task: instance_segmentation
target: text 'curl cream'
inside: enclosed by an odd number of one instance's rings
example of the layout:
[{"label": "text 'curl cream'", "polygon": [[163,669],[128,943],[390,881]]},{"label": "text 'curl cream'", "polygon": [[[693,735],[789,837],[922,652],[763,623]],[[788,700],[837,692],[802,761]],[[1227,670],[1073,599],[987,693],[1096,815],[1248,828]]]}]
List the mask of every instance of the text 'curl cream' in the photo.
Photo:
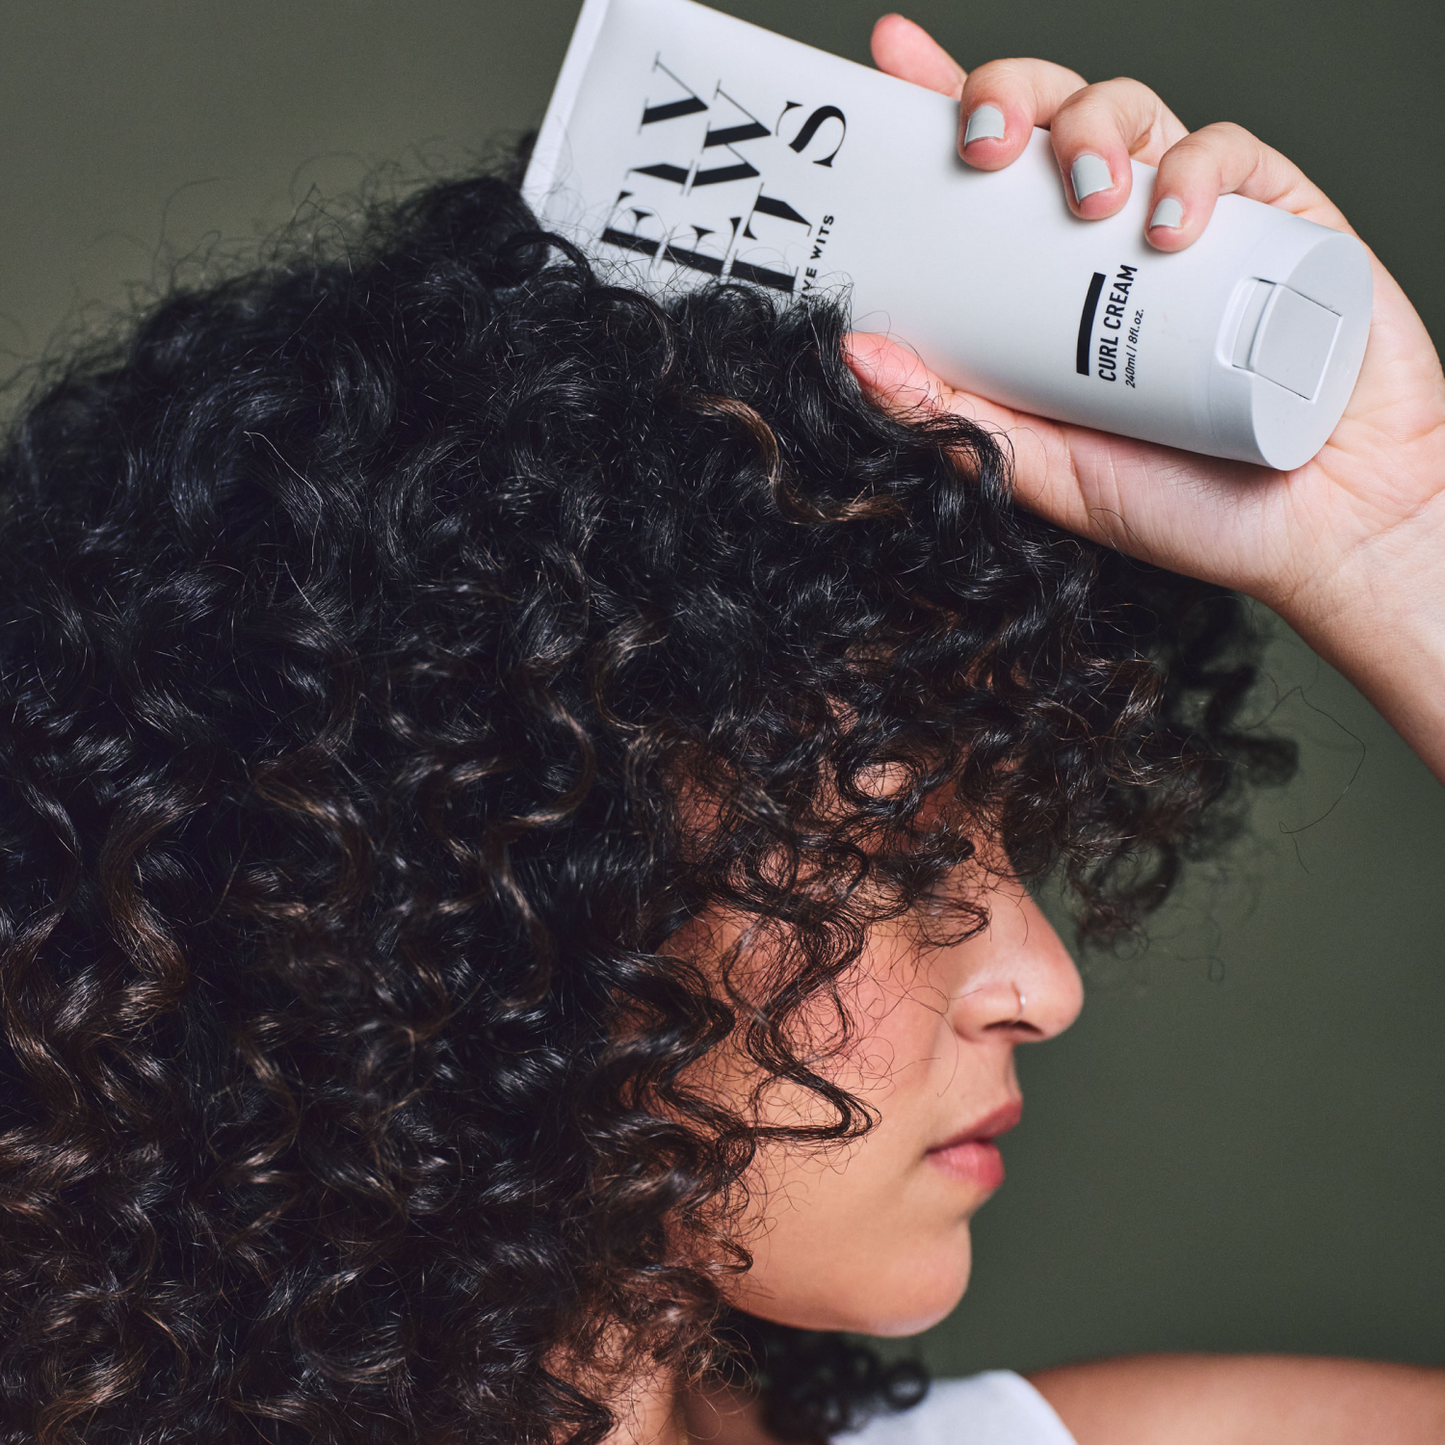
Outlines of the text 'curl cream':
[{"label": "text 'curl cream'", "polygon": [[1368,254],[1357,239],[1248,199],[1223,195],[1203,235],[1181,253],[1156,252],[1143,238],[1154,170],[1136,163],[1130,201],[1114,218],[1083,222],[1069,212],[1047,133],[1036,129],[1022,156],[999,172],[974,171],[957,155],[958,102],[685,0],[585,0],[527,172],[523,194],[546,227],[577,241],[614,279],[661,295],[714,280],[747,281],[787,297],[848,285],[855,328],[889,333],[913,348],[947,382],[1027,412],[1186,449],[1290,470],[1320,450],[1344,411],[1363,359],[1373,302]]}]

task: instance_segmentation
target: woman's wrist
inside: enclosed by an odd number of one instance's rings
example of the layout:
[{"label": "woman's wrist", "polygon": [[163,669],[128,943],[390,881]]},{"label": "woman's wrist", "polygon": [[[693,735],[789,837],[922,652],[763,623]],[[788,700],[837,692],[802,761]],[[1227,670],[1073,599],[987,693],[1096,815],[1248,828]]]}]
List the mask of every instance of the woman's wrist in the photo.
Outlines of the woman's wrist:
[{"label": "woman's wrist", "polygon": [[1336,575],[1300,592],[1277,609],[1282,617],[1320,656],[1359,689],[1441,781],[1445,784],[1445,493],[1417,516],[1359,550],[1361,554],[1342,564]]}]

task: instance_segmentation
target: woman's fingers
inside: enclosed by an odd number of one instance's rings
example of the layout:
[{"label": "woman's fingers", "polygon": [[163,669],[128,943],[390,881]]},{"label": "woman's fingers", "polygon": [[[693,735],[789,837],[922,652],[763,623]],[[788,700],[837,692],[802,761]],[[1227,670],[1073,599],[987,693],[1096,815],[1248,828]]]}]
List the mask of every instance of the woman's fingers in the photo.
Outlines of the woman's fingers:
[{"label": "woman's fingers", "polygon": [[1048,128],[1070,97],[1086,89],[1086,82],[1076,72],[1051,62],[1033,59],[1007,59],[984,63],[969,74],[961,95],[960,152],[969,163],[984,170],[1000,169],[1016,159],[1028,142],[1035,126]]},{"label": "woman's fingers", "polygon": [[1342,230],[1350,229],[1343,216],[1293,163],[1238,125],[1221,122],[1191,133],[1148,86],[1126,77],[1089,85],[1074,70],[1038,59],[996,60],[966,72],[924,29],[900,15],[890,13],[876,22],[871,51],[881,71],[960,100],[959,152],[973,167],[999,170],[1019,157],[1036,127],[1049,128],[1068,204],[1081,219],[1101,219],[1118,213],[1130,196],[1133,180],[1131,160],[1159,168],[1148,209],[1147,236],[1160,251],[1182,251],[1202,234],[1220,194],[1237,193]]},{"label": "woman's fingers", "polygon": [[1115,214],[1126,202],[1132,189],[1131,159],[1152,165],[1190,132],[1151,89],[1137,81],[1124,78],[1088,85],[1074,72],[1043,60],[992,61],[969,72],[962,91],[963,129],[960,148],[966,160],[982,169],[999,169],[1013,161],[1027,144],[1034,126],[1049,128],[1070,208],[1082,218],[1097,219]]},{"label": "woman's fingers", "polygon": [[988,171],[1006,166],[1022,152],[1035,126],[1048,126],[1064,100],[1087,84],[1076,72],[1047,61],[1028,59],[992,61],[967,74],[925,30],[899,14],[882,16],[873,29],[871,48],[876,65],[886,73],[961,101],[959,150],[969,163]]},{"label": "woman's fingers", "polygon": [[1047,127],[1064,99],[1087,84],[1076,72],[1047,61],[1024,59],[988,62],[970,75],[920,26],[900,15],[887,14],[875,24],[870,45],[875,63],[883,72],[962,101],[959,140],[960,153],[971,163],[983,169],[999,169],[1022,152],[1034,126]]},{"label": "woman's fingers", "polygon": [[1204,229],[1219,195],[1234,193],[1278,207],[1335,229],[1352,231],[1343,215],[1295,164],[1240,126],[1230,123],[1215,123],[1183,137],[1160,158],[1150,207],[1149,240],[1162,251],[1179,251],[1193,242]]},{"label": "woman's fingers", "polygon": [[871,51],[878,68],[885,73],[956,99],[961,95],[966,76],[964,71],[928,33],[915,23],[898,14],[887,14],[875,24],[871,38]]},{"label": "woman's fingers", "polygon": [[1074,214],[1096,220],[1117,213],[1128,200],[1132,186],[1131,160],[1156,166],[1168,149],[1188,136],[1188,130],[1150,88],[1132,79],[1121,78],[1090,85],[1066,97],[1051,121],[1052,143]]},{"label": "woman's fingers", "polygon": [[[1036,127],[1050,128],[1068,203],[1081,218],[1098,219],[1115,213],[1127,202],[1132,186],[1131,159],[1153,165],[1189,131],[1151,89],[1132,79],[1117,79],[1089,86],[1076,71],[1047,61],[1024,58],[990,61],[967,73],[924,29],[900,15],[888,14],[875,24],[871,44],[874,60],[883,72],[960,100],[959,152],[971,165],[984,170],[999,170],[1019,157]],[[1167,205],[1161,219],[1168,220],[1173,212]]]}]

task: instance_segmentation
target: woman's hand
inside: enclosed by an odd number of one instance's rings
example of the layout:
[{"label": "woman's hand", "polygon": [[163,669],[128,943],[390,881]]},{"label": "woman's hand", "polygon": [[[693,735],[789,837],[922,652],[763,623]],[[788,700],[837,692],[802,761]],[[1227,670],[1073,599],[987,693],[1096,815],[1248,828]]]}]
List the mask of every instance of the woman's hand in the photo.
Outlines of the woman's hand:
[{"label": "woman's hand", "polygon": [[[1242,590],[1274,609],[1322,655],[1357,684],[1445,782],[1445,376],[1424,326],[1396,282],[1373,256],[1374,310],[1368,346],[1354,395],[1329,442],[1314,460],[1289,474],[1201,456],[1027,415],[946,385],[905,348],[880,336],[851,336],[850,359],[863,384],[886,404],[904,410],[922,406],[953,411],[1008,434],[1019,501],[1061,525],[1160,565]],[[1341,231],[1351,229],[1339,211],[1291,162],[1236,125],[1217,123],[1191,134],[1148,87],[1124,78],[1093,85],[1061,66],[1038,60],[997,60],[966,74],[922,29],[900,16],[888,15],[874,27],[873,55],[881,70],[961,99],[960,150],[966,161],[984,170],[1005,167],[1021,153],[1035,125],[1050,128],[1066,197],[1075,214],[1086,220],[1114,215],[1130,196],[1132,159],[1157,167],[1147,239],[1159,250],[1180,251],[1202,233],[1219,194],[1236,192]]]}]

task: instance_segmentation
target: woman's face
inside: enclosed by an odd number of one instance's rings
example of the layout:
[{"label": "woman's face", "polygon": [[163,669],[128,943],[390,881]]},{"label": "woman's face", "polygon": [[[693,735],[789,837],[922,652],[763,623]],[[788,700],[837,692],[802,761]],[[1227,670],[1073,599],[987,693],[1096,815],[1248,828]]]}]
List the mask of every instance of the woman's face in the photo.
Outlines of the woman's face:
[{"label": "woman's face", "polygon": [[[733,1303],[752,1314],[787,1325],[889,1336],[909,1335],[935,1324],[955,1306],[967,1286],[971,1264],[970,1219],[1002,1181],[1003,1169],[993,1138],[1017,1124],[1022,1103],[1013,1060],[1016,1045],[1051,1038],[1073,1023],[1082,1005],[1082,983],[1069,953],[1032,898],[1020,885],[1004,882],[989,890],[989,928],[963,943],[941,949],[922,945],[907,918],[873,925],[859,961],[839,987],[858,1034],[845,1053],[821,1071],[873,1109],[880,1122],[862,1140],[827,1151],[775,1144],[762,1146],[748,1181],[752,1193],[743,1228],[754,1266],[727,1290]],[[812,1093],[781,1082],[767,1091],[763,1122],[781,1124],[826,1120],[830,1113]],[[738,938],[739,926],[720,914],[707,914],[669,941],[667,951],[684,957],[710,953]],[[705,1082],[739,1104],[757,1073],[735,1054],[716,1063]]]}]

